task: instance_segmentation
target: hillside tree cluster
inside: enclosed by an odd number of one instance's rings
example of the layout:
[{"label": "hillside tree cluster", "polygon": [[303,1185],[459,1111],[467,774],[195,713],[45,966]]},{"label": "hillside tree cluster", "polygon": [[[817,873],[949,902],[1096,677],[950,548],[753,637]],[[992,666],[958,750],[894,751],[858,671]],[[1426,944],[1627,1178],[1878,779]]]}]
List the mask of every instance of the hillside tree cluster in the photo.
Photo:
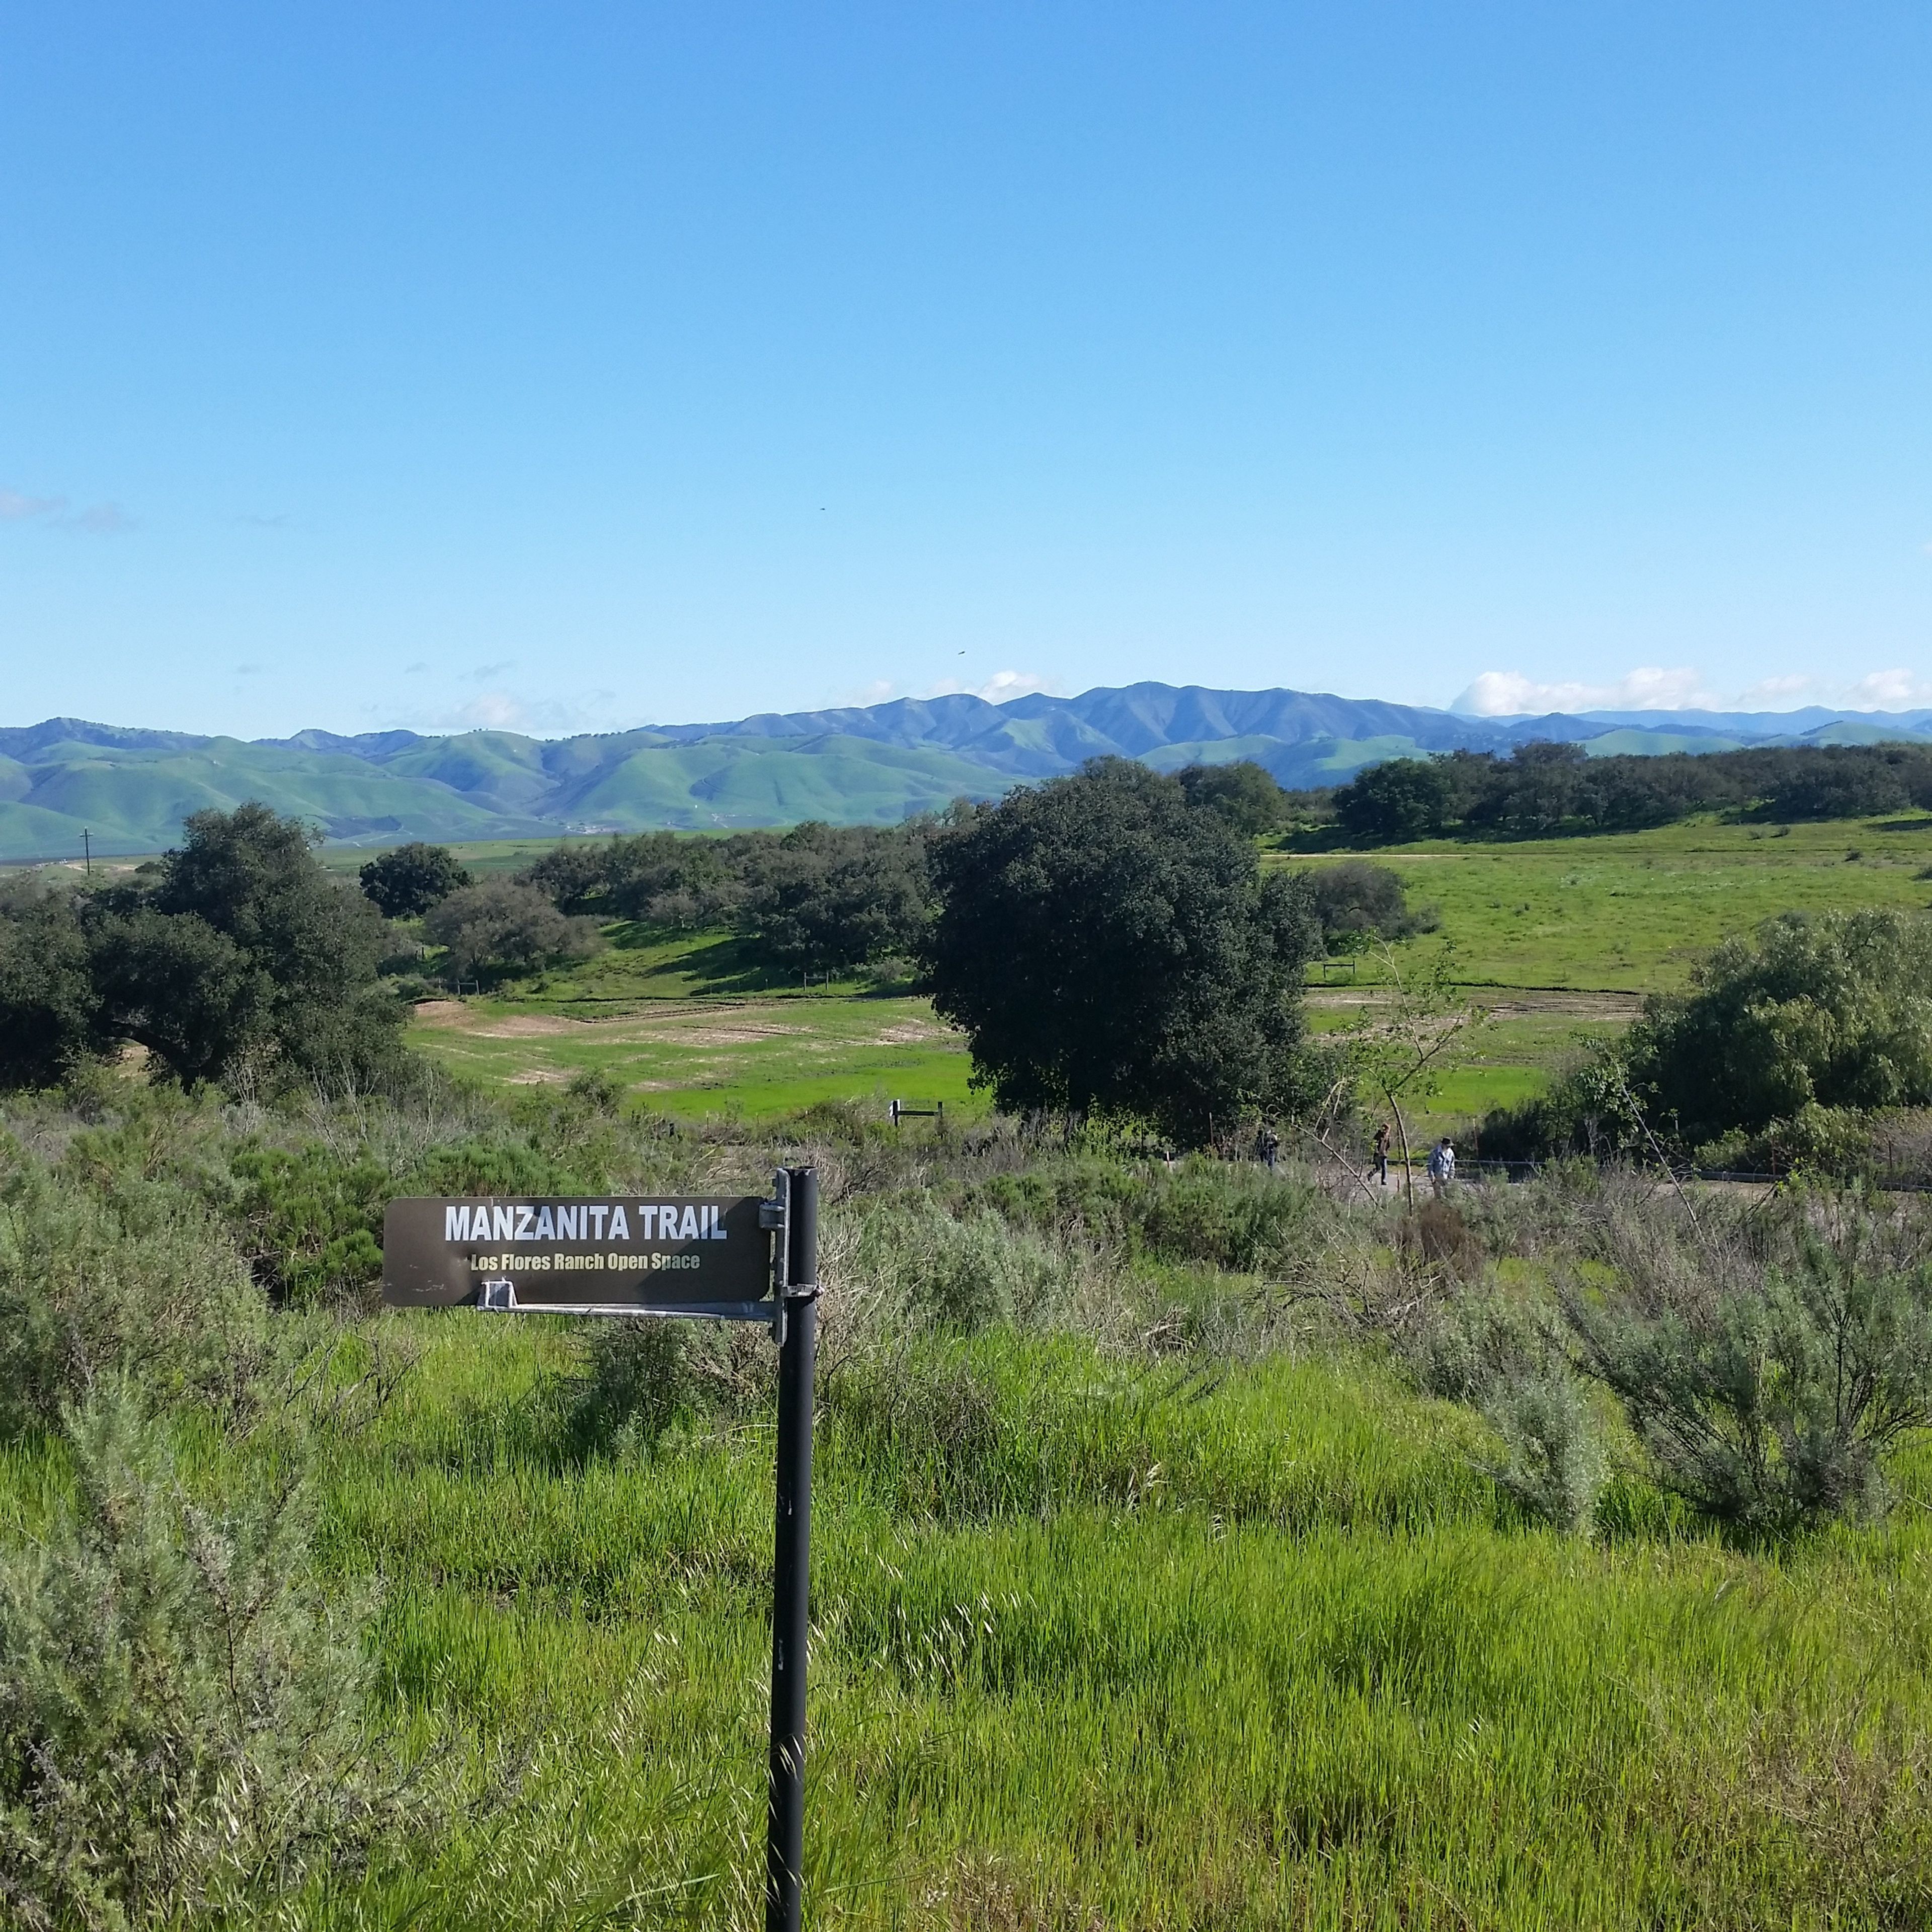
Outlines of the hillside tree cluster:
[{"label": "hillside tree cluster", "polygon": [[742,934],[766,963],[778,971],[841,975],[910,956],[916,947],[930,902],[929,842],[946,821],[920,818],[896,826],[836,826],[810,820],[784,832],[749,831],[714,838],[662,832],[560,845],[521,874],[521,882],[543,892],[560,913],[603,920],[628,920],[676,932],[725,928]]},{"label": "hillside tree cluster", "polygon": [[1858,746],[1768,746],[1714,753],[1591,757],[1582,744],[1536,741],[1520,746],[1508,758],[1462,750],[1427,758],[1400,758],[1369,766],[1332,794],[1332,812],[1342,829],[1358,838],[1387,841],[1433,836],[1456,830],[1522,836],[1647,829],[1711,811],[1748,812],[1777,823],[1826,820],[1932,806],[1932,746],[1905,743]]}]

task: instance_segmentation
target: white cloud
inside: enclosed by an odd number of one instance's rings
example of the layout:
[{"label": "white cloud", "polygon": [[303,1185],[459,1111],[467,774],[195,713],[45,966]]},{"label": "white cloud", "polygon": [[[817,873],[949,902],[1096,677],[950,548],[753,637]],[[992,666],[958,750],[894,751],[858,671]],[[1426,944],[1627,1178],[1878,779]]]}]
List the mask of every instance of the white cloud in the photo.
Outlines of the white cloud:
[{"label": "white cloud", "polygon": [[1610,684],[1577,682],[1540,682],[1514,671],[1489,671],[1479,675],[1452,704],[1451,710],[1466,715],[1488,717],[1606,710],[1637,710],[1715,708],[1720,700],[1705,687],[1700,673],[1690,668],[1640,667]]},{"label": "white cloud", "polygon": [[1870,674],[1850,686],[1847,702],[1861,709],[1896,710],[1932,705],[1932,681],[1902,667]]},{"label": "white cloud", "polygon": [[0,488],[0,522],[23,522],[43,517],[55,515],[64,508],[67,500],[62,497],[34,497],[9,489]]},{"label": "white cloud", "polygon": [[944,680],[922,694],[929,697],[952,694],[972,694],[994,704],[1002,704],[1022,697],[1036,693],[1063,695],[1058,680],[1031,673],[1004,669],[981,685],[974,686]]},{"label": "white cloud", "polygon": [[1932,706],[1932,680],[1903,666],[1868,674],[1855,680],[1832,681],[1810,674],[1787,674],[1761,680],[1738,694],[1737,709],[1784,710],[1811,705],[1858,711],[1888,711]]},{"label": "white cloud", "polygon": [[1538,682],[1516,672],[1486,672],[1477,677],[1454,701],[1451,710],[1466,716],[1495,717],[1568,712],[1706,710],[1783,712],[1814,705],[1859,711],[1892,711],[1932,706],[1932,679],[1904,667],[1873,672],[1858,678],[1832,680],[1810,674],[1783,674],[1762,679],[1730,698],[1712,692],[1693,668],[1634,669],[1613,682]]},{"label": "white cloud", "polygon": [[26,523],[39,521],[44,526],[89,535],[119,535],[137,528],[136,520],[121,506],[113,502],[98,502],[69,514],[68,498],[62,496],[32,496],[11,489],[0,488],[0,522]]},{"label": "white cloud", "polygon": [[137,527],[136,521],[120,504],[112,502],[104,502],[88,507],[72,516],[59,519],[62,527],[91,535],[108,536],[125,534]]},{"label": "white cloud", "polygon": [[1784,674],[1762,680],[1744,690],[1738,695],[1736,708],[1779,710],[1798,708],[1806,703],[1815,701],[1820,681],[1809,674]]},{"label": "white cloud", "polygon": [[606,690],[587,691],[567,699],[550,698],[531,701],[500,689],[486,692],[456,707],[422,718],[420,724],[428,729],[460,731],[477,730],[502,730],[540,736],[567,736],[586,732],[612,732],[629,729],[635,720],[618,712],[616,693]]}]

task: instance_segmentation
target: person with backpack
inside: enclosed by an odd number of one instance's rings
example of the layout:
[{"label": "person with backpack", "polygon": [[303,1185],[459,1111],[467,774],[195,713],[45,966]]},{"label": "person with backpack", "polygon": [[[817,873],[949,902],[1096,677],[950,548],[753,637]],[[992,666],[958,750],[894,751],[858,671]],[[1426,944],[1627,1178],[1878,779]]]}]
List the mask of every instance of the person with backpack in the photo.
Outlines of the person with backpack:
[{"label": "person with backpack", "polygon": [[1391,1130],[1387,1122],[1378,1125],[1373,1138],[1372,1160],[1378,1183],[1385,1188],[1388,1184],[1388,1162]]}]

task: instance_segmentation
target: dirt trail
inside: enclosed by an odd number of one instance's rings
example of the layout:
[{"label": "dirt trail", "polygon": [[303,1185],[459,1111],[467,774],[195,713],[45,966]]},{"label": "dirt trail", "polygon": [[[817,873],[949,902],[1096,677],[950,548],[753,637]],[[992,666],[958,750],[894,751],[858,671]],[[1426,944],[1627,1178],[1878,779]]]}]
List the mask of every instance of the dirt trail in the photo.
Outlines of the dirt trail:
[{"label": "dirt trail", "polygon": [[[658,1042],[698,1047],[729,1047],[790,1038],[808,1039],[817,1032],[809,1004],[791,1000],[764,1006],[736,1000],[654,1003],[656,1010],[581,1018],[559,1014],[492,1014],[452,999],[423,1002],[414,1009],[417,1024],[484,1040],[508,1040],[574,1034],[612,1042]],[[869,1035],[847,1034],[838,1043],[845,1046],[904,1046],[954,1038],[952,1029],[937,1019],[902,1016],[881,1025]]]},{"label": "dirt trail", "polygon": [[[1560,991],[1472,986],[1460,988],[1472,1004],[1484,1006],[1502,1018],[1549,1014],[1608,1022],[1628,1022],[1636,1018],[1642,1011],[1644,996],[1623,992]],[[1354,1009],[1382,1004],[1388,996],[1384,989],[1372,986],[1309,987],[1305,997],[1310,1006],[1337,1010]]]}]

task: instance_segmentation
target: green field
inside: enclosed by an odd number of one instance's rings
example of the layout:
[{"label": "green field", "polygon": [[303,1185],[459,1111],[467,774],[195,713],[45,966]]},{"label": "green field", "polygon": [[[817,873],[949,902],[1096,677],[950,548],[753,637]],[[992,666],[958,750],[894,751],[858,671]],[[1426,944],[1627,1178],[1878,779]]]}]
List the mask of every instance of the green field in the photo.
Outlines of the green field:
[{"label": "green field", "polygon": [[892,1098],[923,1108],[943,1100],[950,1114],[983,1112],[983,1100],[968,1092],[969,1065],[961,1037],[934,1018],[928,1002],[917,998],[851,995],[758,1000],[658,1000],[656,1009],[586,1021],[507,1000],[439,1001],[419,1009],[410,1038],[422,1052],[454,1073],[488,1082],[527,1085],[566,1081],[580,1070],[602,1070],[658,1111],[688,1116],[721,1113],[765,1118],[820,1102],[860,1102],[884,1114]]},{"label": "green field", "polygon": [[[1868,905],[1922,910],[1932,903],[1932,814],[1778,828],[1701,820],[1635,834],[1489,843],[1437,841],[1376,850],[1364,856],[1401,874],[1413,905],[1434,904],[1457,949],[1458,976],[1471,986],[1654,992],[1682,987],[1697,958],[1726,937],[1747,932],[1777,913]],[[1319,865],[1316,855],[1268,854],[1270,865]]]}]

